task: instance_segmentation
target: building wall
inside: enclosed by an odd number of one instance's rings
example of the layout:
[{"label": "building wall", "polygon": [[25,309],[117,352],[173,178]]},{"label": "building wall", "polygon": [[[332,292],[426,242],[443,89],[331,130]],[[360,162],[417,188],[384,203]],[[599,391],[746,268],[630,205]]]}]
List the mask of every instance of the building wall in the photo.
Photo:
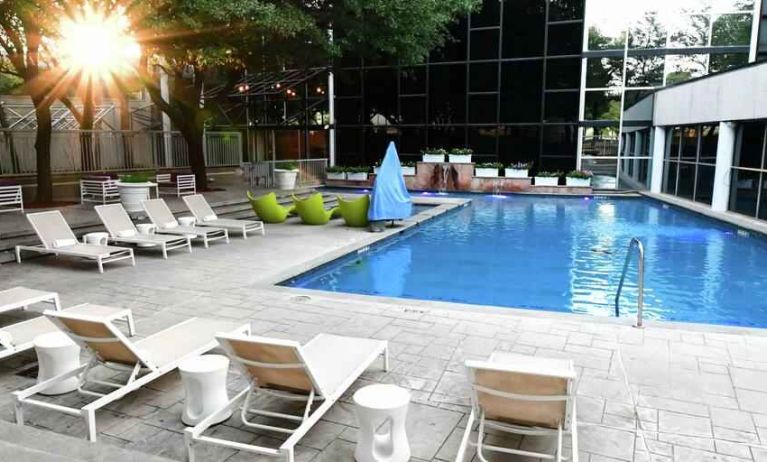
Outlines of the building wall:
[{"label": "building wall", "polygon": [[401,67],[390,63],[346,61],[335,66],[336,92],[337,159],[340,164],[370,165],[382,156],[389,140],[397,142],[402,158],[413,161],[425,147],[471,147],[478,162],[499,162],[532,161],[541,169],[571,169],[576,167],[581,54],[583,31],[583,0],[485,0],[480,11],[458,21],[451,29],[453,40],[432,53],[424,65]]}]

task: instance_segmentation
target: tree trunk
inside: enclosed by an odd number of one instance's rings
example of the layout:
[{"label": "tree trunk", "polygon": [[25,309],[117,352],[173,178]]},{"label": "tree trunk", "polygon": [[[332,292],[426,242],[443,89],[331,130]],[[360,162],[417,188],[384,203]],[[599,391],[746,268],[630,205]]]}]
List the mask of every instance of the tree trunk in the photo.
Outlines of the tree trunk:
[{"label": "tree trunk", "polygon": [[95,106],[94,108],[93,81],[90,75],[86,81],[83,105],[82,119],[80,125],[81,133],[80,137],[81,147],[81,170],[84,172],[100,170],[100,163],[96,157],[93,140],[94,116]]},{"label": "tree trunk", "polygon": [[50,106],[41,101],[35,101],[35,112],[37,124],[35,147],[36,153],[37,189],[37,194],[36,201],[42,203],[50,203],[53,199],[53,189],[51,169],[51,154],[52,120]]},{"label": "tree trunk", "polygon": [[188,146],[188,151],[190,167],[195,176],[196,184],[198,190],[207,190],[208,186],[205,161],[203,144],[204,142],[204,128],[192,123],[190,128],[181,131]]}]

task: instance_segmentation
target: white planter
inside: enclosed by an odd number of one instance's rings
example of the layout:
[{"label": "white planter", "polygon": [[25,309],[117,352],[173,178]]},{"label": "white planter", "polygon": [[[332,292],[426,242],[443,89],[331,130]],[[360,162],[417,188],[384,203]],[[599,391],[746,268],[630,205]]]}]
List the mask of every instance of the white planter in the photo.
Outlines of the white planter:
[{"label": "white planter", "polygon": [[377,175],[379,171],[379,167],[375,166],[373,168],[373,173]]},{"label": "white planter", "polygon": [[445,160],[445,156],[440,154],[422,154],[422,160],[423,162],[432,163],[443,163]]},{"label": "white planter", "polygon": [[525,169],[517,169],[505,168],[504,173],[505,178],[529,178],[529,170]]},{"label": "white planter", "polygon": [[566,186],[583,187],[590,187],[591,185],[591,178],[575,178],[567,177],[566,180]]},{"label": "white planter", "polygon": [[361,173],[355,173],[347,172],[347,180],[352,181],[367,181],[368,177],[368,173],[367,172]]},{"label": "white planter", "polygon": [[499,177],[499,173],[497,168],[475,168],[475,176],[483,178],[495,178]]},{"label": "white planter", "polygon": [[416,174],[416,167],[402,167],[402,174],[406,176],[412,176]]},{"label": "white planter", "polygon": [[346,178],[346,172],[327,172],[327,179],[330,180],[345,180]]},{"label": "white planter", "polygon": [[536,176],[535,179],[535,185],[538,186],[557,186],[559,181],[559,177],[540,177]]},{"label": "white planter", "polygon": [[275,177],[275,185],[277,189],[286,190],[291,190],[295,189],[298,172],[297,170],[274,169]]},{"label": "white planter", "polygon": [[471,163],[472,159],[472,155],[461,155],[449,154],[449,162],[452,163]]},{"label": "white planter", "polygon": [[122,205],[128,213],[143,213],[142,201],[146,200],[150,198],[150,188],[156,187],[156,184],[151,182],[139,183],[124,183],[117,180],[116,184],[118,188]]}]

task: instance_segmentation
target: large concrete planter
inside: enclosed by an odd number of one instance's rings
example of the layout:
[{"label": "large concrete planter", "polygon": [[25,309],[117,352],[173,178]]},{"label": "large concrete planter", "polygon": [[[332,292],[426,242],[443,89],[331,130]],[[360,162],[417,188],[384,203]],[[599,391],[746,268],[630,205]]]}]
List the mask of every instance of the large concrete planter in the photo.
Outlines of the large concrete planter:
[{"label": "large concrete planter", "polygon": [[581,187],[590,187],[591,185],[591,178],[575,178],[567,177],[566,180],[566,186]]},{"label": "large concrete planter", "polygon": [[295,189],[296,184],[297,176],[299,172],[296,170],[274,169],[275,177],[275,185],[277,189],[284,190],[291,190]]},{"label": "large concrete planter", "polygon": [[475,170],[475,176],[482,178],[495,178],[499,177],[499,169],[495,168],[480,168],[478,166]]},{"label": "large concrete planter", "polygon": [[522,169],[504,168],[504,176],[507,178],[529,178],[529,169]]},{"label": "large concrete planter", "polygon": [[557,186],[559,181],[559,177],[540,177],[536,176],[535,179],[535,185],[538,186]]},{"label": "large concrete planter", "polygon": [[445,160],[445,156],[441,154],[422,154],[422,160],[423,162],[432,163],[443,163]]},{"label": "large concrete planter", "polygon": [[402,170],[402,174],[405,176],[414,176],[416,173],[416,167],[404,167],[403,165]]},{"label": "large concrete planter", "polygon": [[366,172],[347,172],[347,180],[352,181],[367,181],[368,177],[368,173]]},{"label": "large concrete planter", "polygon": [[472,155],[468,155],[460,154],[461,155],[453,154],[449,154],[449,162],[452,163],[459,163],[463,164],[472,162]]},{"label": "large concrete planter", "polygon": [[150,190],[156,186],[156,184],[151,182],[137,183],[125,183],[117,180],[116,184],[118,188],[122,205],[129,214],[143,213],[142,201],[146,200],[150,198]]},{"label": "large concrete planter", "polygon": [[326,176],[328,180],[346,180],[346,172],[327,172]]}]

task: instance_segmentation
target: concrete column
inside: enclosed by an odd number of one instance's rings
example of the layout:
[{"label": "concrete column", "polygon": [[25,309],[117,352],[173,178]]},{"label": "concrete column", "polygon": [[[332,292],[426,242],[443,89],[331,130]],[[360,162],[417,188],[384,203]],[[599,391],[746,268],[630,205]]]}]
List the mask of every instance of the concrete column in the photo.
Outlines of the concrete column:
[{"label": "concrete column", "polygon": [[[165,167],[173,167],[172,126],[170,117],[164,112],[162,112],[162,117],[163,137],[164,147]],[[169,91],[169,83],[168,76],[162,67],[159,67],[160,79],[160,90],[162,99],[166,102],[170,102]]]},{"label": "concrete column", "polygon": [[[336,124],[335,115],[335,83],[333,69],[331,68],[328,73],[328,102],[329,124],[329,166],[336,166],[336,137],[335,122]],[[328,30],[329,40],[332,44],[334,37],[332,28]]]},{"label": "concrete column", "polygon": [[722,212],[727,211],[729,203],[730,189],[730,173],[733,162],[736,136],[736,125],[731,122],[720,122],[716,158],[712,205],[712,210]]},{"label": "concrete column", "polygon": [[661,193],[663,180],[663,171],[666,140],[666,128],[658,126],[654,127],[653,136],[651,168],[651,192],[656,193]]}]

